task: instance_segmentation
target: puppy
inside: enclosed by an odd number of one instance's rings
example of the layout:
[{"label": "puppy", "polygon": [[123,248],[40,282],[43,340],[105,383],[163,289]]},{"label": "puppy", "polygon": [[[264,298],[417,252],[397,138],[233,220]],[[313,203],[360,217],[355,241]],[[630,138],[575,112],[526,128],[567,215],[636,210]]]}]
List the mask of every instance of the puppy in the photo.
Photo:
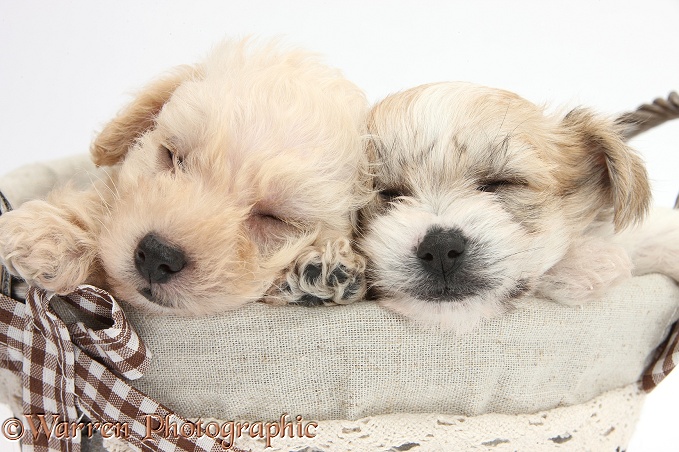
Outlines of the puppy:
[{"label": "puppy", "polygon": [[179,67],[148,85],[96,138],[90,150],[95,163],[111,169],[84,192],[68,187],[52,193],[44,200],[33,200],[0,218],[0,261],[14,274],[35,285],[61,295],[86,282],[110,289],[115,295],[149,311],[201,315],[224,311],[264,297],[273,303],[341,304],[360,299],[364,292],[363,259],[352,251],[351,244],[357,209],[366,201],[369,190],[363,139],[368,102],[361,90],[306,51],[285,48],[277,43],[248,40],[223,42],[201,64]]},{"label": "puppy", "polygon": [[481,320],[502,314],[527,295],[536,295],[574,306],[598,297],[613,284],[630,277],[636,264],[636,273],[661,272],[679,278],[679,222],[676,211],[661,212],[644,228],[632,228],[648,214],[651,191],[642,159],[625,144],[614,123],[582,107],[565,115],[551,114],[512,93],[466,83],[438,83],[418,87],[391,96],[378,103],[369,115],[368,126],[372,139],[369,150],[374,162],[376,198],[361,212],[361,248],[367,259],[370,285],[382,305],[416,321],[459,331],[469,330]]}]

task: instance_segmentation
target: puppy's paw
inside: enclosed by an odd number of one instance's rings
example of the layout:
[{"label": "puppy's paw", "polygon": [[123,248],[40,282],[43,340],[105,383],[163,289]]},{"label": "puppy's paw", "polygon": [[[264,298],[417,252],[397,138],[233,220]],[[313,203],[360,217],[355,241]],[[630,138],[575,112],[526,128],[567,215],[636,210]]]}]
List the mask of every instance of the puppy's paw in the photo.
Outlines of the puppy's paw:
[{"label": "puppy's paw", "polygon": [[323,247],[311,247],[302,253],[286,273],[281,283],[275,285],[275,290],[279,293],[269,295],[278,299],[277,304],[281,303],[312,307],[316,306],[342,304],[349,304],[359,300],[365,295],[366,283],[364,275],[365,267],[365,261],[363,257],[354,253],[348,239],[341,238],[327,242]]},{"label": "puppy's paw", "polygon": [[623,231],[617,235],[616,239],[629,250],[634,266],[634,275],[642,275],[653,273],[658,273],[666,275],[679,282],[679,210],[671,209],[655,208],[647,219],[641,226]]},{"label": "puppy's paw", "polygon": [[67,219],[52,205],[44,201],[35,200],[24,204],[20,209],[3,214],[0,218],[0,262],[13,274],[22,278],[29,284],[60,294],[69,293],[86,280],[95,257],[95,245],[83,229]]},{"label": "puppy's paw", "polygon": [[625,249],[618,245],[592,239],[585,241],[571,248],[562,260],[541,277],[538,287],[538,294],[564,305],[571,306],[576,306],[599,299],[612,287],[632,276],[632,263],[630,257]]}]

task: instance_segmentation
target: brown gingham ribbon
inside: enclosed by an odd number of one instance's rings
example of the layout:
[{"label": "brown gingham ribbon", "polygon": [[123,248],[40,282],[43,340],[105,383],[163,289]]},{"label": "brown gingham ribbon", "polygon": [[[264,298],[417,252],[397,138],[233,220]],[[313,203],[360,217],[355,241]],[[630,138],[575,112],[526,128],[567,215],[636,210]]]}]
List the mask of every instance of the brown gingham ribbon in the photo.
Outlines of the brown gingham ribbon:
[{"label": "brown gingham ribbon", "polygon": [[[0,294],[0,366],[14,371],[22,378],[24,414],[42,414],[51,424],[55,419],[73,426],[80,422],[79,411],[99,422],[124,426],[124,439],[141,451],[213,451],[224,450],[219,439],[208,436],[192,437],[165,435],[147,432],[147,415],[181,425],[186,421],[128,384],[125,380],[140,378],[149,366],[150,353],[128,323],[122,310],[114,298],[104,291],[92,286],[81,286],[73,293],[61,299],[88,313],[108,327],[94,331],[81,322],[66,325],[51,307],[52,296],[40,289],[30,288],[24,303]],[[36,436],[27,428],[22,440],[22,451],[51,452],[79,452],[81,434],[71,437],[41,434]]]},{"label": "brown gingham ribbon", "polygon": [[[12,291],[12,277],[9,273],[4,266],[0,265],[0,294],[4,294],[11,297]],[[0,215],[11,210],[11,206],[9,202],[2,192],[0,190]]]},{"label": "brown gingham ribbon", "polygon": [[647,368],[642,377],[641,382],[642,387],[647,393],[652,390],[676,367],[679,362],[679,322],[676,322],[672,327],[668,337],[658,349],[656,357],[651,365]]}]

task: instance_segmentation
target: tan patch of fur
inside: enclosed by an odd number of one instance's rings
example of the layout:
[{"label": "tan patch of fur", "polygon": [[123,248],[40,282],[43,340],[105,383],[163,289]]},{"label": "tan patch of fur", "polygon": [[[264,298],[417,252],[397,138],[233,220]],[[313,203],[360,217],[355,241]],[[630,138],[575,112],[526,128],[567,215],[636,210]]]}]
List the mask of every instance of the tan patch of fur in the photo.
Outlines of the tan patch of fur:
[{"label": "tan patch of fur", "polygon": [[115,120],[108,123],[104,129],[100,132],[93,142],[90,150],[94,163],[99,166],[111,166],[122,160],[127,153],[129,148],[148,130],[154,127],[155,117],[172,95],[175,90],[182,82],[198,76],[197,69],[191,66],[181,66],[154,81],[138,93],[136,98],[120,112]]}]

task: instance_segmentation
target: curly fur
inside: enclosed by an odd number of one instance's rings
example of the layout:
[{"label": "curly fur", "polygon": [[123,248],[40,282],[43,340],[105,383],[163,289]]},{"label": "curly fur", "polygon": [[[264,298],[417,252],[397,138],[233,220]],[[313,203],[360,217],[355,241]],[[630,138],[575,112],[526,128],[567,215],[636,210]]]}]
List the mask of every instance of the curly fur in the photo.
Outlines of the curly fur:
[{"label": "curly fur", "polygon": [[[363,147],[367,103],[363,93],[336,70],[321,64],[315,55],[274,42],[258,42],[248,39],[221,43],[199,64],[177,68],[148,85],[99,133],[90,150],[96,165],[111,166],[110,173],[83,192],[70,187],[53,192],[46,200],[35,200],[0,218],[0,260],[13,272],[35,285],[63,294],[86,282],[101,285],[138,306],[154,312],[167,311],[198,315],[231,309],[267,295],[272,300],[295,301],[292,294],[269,289],[294,276],[298,256],[310,248],[321,250],[351,242],[357,210],[368,199],[368,163]],[[166,283],[146,280],[135,267],[135,249],[146,234],[154,234],[186,255],[186,265]],[[362,260],[349,249],[347,259],[353,273],[361,272]],[[361,297],[361,290],[347,302]]]}]

